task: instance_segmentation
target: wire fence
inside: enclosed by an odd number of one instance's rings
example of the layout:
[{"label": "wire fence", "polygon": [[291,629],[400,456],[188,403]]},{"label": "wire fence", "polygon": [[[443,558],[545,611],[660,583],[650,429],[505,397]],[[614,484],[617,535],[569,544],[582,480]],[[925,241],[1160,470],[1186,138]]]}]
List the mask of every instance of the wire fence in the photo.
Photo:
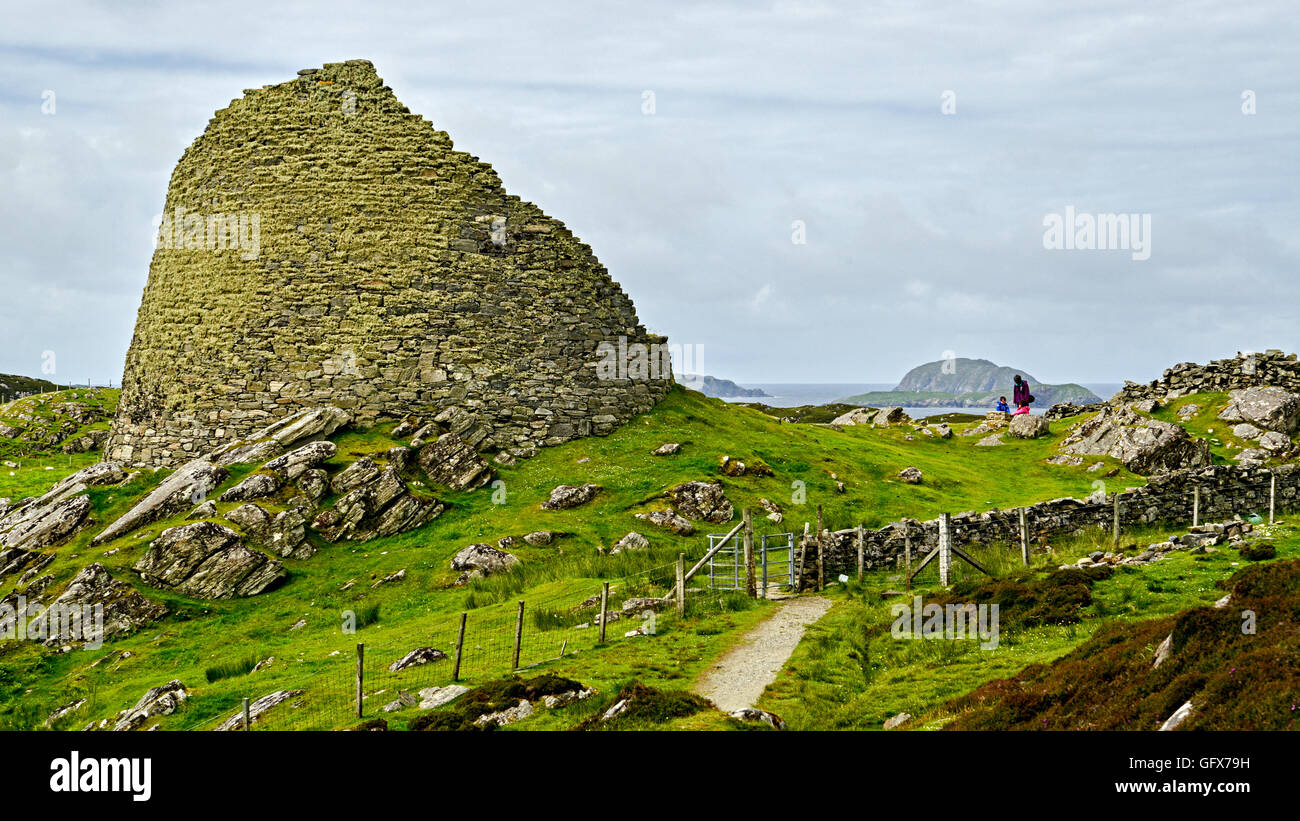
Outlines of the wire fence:
[{"label": "wire fence", "polygon": [[[1018,509],[988,512],[985,516],[950,519],[950,545],[969,554],[996,575],[1026,563],[1031,555],[1052,555],[1052,541],[1086,539],[1104,552],[1138,543],[1153,531],[1167,531],[1238,519],[1254,524],[1272,523],[1283,507],[1293,507],[1293,494],[1282,495],[1275,480],[1248,487],[1226,488],[1192,484],[1169,489],[1148,485],[1108,495],[1103,490],[1087,498],[1058,500],[1056,509],[1044,510],[1042,504],[1027,508],[1022,531],[1017,521]],[[924,585],[941,581],[938,561],[919,567],[928,554],[937,548],[936,520],[904,522],[872,532],[874,551],[889,557],[896,570],[916,573],[911,582]],[[817,536],[812,533],[800,547],[807,554],[801,572],[804,590],[817,585]],[[828,555],[824,574],[832,577],[845,573],[853,576],[852,559],[841,550]],[[962,561],[952,562],[950,582],[982,572]]]},{"label": "wire fence", "polygon": [[[360,642],[355,655],[341,653],[291,686],[268,692],[248,684],[250,730],[323,730],[356,725],[368,719],[390,717],[403,711],[437,706],[445,688],[456,683],[465,686],[526,672],[545,663],[590,650],[601,645],[624,640],[650,640],[678,621],[677,603],[667,597],[675,593],[678,563],[666,563],[614,580],[581,586],[570,583],[561,591],[483,606],[436,619],[426,633],[429,642],[420,647]],[[232,694],[211,697],[201,710],[190,708],[172,728],[186,730],[243,729],[243,696]]]}]

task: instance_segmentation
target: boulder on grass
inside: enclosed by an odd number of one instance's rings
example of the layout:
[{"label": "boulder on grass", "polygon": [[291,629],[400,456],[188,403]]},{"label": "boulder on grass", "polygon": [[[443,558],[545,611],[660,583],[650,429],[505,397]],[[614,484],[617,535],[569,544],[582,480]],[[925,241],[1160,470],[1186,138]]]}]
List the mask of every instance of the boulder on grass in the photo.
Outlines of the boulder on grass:
[{"label": "boulder on grass", "polygon": [[580,486],[566,485],[560,485],[553,489],[547,501],[541,504],[542,508],[548,510],[560,510],[573,508],[591,501],[601,489],[598,485],[588,483]]}]

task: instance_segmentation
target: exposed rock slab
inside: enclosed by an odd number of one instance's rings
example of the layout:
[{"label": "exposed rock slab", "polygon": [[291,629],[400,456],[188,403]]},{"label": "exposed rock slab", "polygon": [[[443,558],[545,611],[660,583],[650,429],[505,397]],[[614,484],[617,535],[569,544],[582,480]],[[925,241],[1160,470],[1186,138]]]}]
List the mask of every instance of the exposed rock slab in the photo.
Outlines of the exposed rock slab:
[{"label": "exposed rock slab", "polygon": [[392,663],[388,668],[390,672],[396,672],[411,667],[430,663],[446,659],[446,653],[433,647],[420,647],[411,651],[400,659]]},{"label": "exposed rock slab", "polygon": [[165,684],[148,690],[134,706],[119,713],[114,720],[113,731],[126,731],[135,730],[152,717],[172,714],[187,700],[189,692],[179,680],[173,680]]},{"label": "exposed rock slab", "polygon": [[276,493],[283,484],[283,480],[277,475],[265,473],[253,473],[220,495],[219,501],[228,502],[246,501],[270,497]]},{"label": "exposed rock slab", "polygon": [[301,446],[266,463],[263,467],[274,472],[287,482],[295,480],[308,470],[315,468],[335,456],[338,448],[330,441],[316,441]]},{"label": "exposed rock slab", "polygon": [[491,479],[493,472],[489,464],[466,442],[456,432],[447,432],[436,440],[421,447],[417,456],[418,464],[432,482],[456,490],[467,490],[483,486]]},{"label": "exposed rock slab", "polygon": [[[249,703],[249,723],[256,723],[267,711],[288,700],[303,695],[304,690],[281,690],[263,696]],[[229,718],[214,730],[216,731],[243,730],[244,714],[242,707],[237,713]]]},{"label": "exposed rock slab", "polygon": [[[102,607],[103,623],[102,639],[110,639],[129,634],[167,615],[168,607],[151,601],[136,590],[129,583],[114,578],[102,564],[92,563],[75,576],[61,595],[54,600],[54,607],[71,608]],[[58,644],[74,640],[91,641],[84,625],[76,632],[67,624],[55,625],[51,623],[53,630],[47,640],[46,644]]]},{"label": "exposed rock slab", "polygon": [[198,522],[166,530],[151,543],[147,551],[133,567],[148,584],[199,598],[220,599],[251,596],[265,591],[287,578],[287,573],[279,562],[247,547],[238,533],[214,522]]},{"label": "exposed rock slab", "polygon": [[125,514],[92,539],[90,545],[96,545],[113,539],[147,524],[169,517],[203,500],[230,475],[225,468],[202,459],[198,459],[185,464],[166,479]]},{"label": "exposed rock slab", "polygon": [[1177,424],[1144,418],[1126,406],[1109,406],[1094,417],[1075,426],[1061,444],[1061,452],[1078,455],[1110,456],[1119,460],[1131,471],[1143,475],[1185,468],[1201,467],[1211,463],[1209,443],[1189,436],[1186,430]]},{"label": "exposed rock slab", "polygon": [[1219,414],[1219,418],[1231,422],[1250,423],[1264,429],[1289,434],[1295,431],[1300,423],[1300,396],[1278,387],[1250,387],[1231,391],[1227,405]]}]

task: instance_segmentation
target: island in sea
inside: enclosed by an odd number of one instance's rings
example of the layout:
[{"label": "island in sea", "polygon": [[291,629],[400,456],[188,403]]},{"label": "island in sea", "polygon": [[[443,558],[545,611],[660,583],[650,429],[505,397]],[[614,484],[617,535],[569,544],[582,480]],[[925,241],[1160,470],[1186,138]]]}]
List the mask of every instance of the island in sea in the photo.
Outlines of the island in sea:
[{"label": "island in sea", "polygon": [[754,398],[769,397],[768,393],[758,388],[745,388],[732,381],[708,375],[690,374],[684,374],[675,381],[687,388],[698,391],[709,397],[726,399],[733,398]]},{"label": "island in sea", "polygon": [[1002,395],[1011,400],[1015,374],[1028,381],[1035,408],[1045,408],[1060,402],[1072,402],[1080,405],[1103,401],[1085,386],[1073,383],[1055,384],[1042,383],[1025,370],[1000,365],[985,359],[951,358],[925,363],[910,370],[892,390],[867,392],[843,398],[839,402],[852,405],[922,407],[992,407]]}]

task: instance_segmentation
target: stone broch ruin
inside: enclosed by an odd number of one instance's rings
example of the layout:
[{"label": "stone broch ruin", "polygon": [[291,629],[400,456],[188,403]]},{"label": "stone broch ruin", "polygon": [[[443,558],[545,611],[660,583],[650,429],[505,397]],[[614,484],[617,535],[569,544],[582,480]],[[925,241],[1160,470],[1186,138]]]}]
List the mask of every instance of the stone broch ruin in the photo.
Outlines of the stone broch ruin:
[{"label": "stone broch ruin", "polygon": [[295,80],[248,91],[214,116],[204,133],[186,150],[170,179],[161,242],[155,252],[126,362],[119,406],[105,451],[108,459],[135,466],[174,465],[306,407],[331,405],[347,409],[360,424],[384,417],[456,415],[462,438],[480,450],[533,448],[606,432],[658,402],[671,385],[671,373],[659,372],[646,379],[599,379],[597,348],[600,343],[665,344],[641,327],[631,301],[596,258],[563,224],[507,192],[491,166],[452,148],[450,137],[401,104],[367,60],[354,60],[301,71]]}]

